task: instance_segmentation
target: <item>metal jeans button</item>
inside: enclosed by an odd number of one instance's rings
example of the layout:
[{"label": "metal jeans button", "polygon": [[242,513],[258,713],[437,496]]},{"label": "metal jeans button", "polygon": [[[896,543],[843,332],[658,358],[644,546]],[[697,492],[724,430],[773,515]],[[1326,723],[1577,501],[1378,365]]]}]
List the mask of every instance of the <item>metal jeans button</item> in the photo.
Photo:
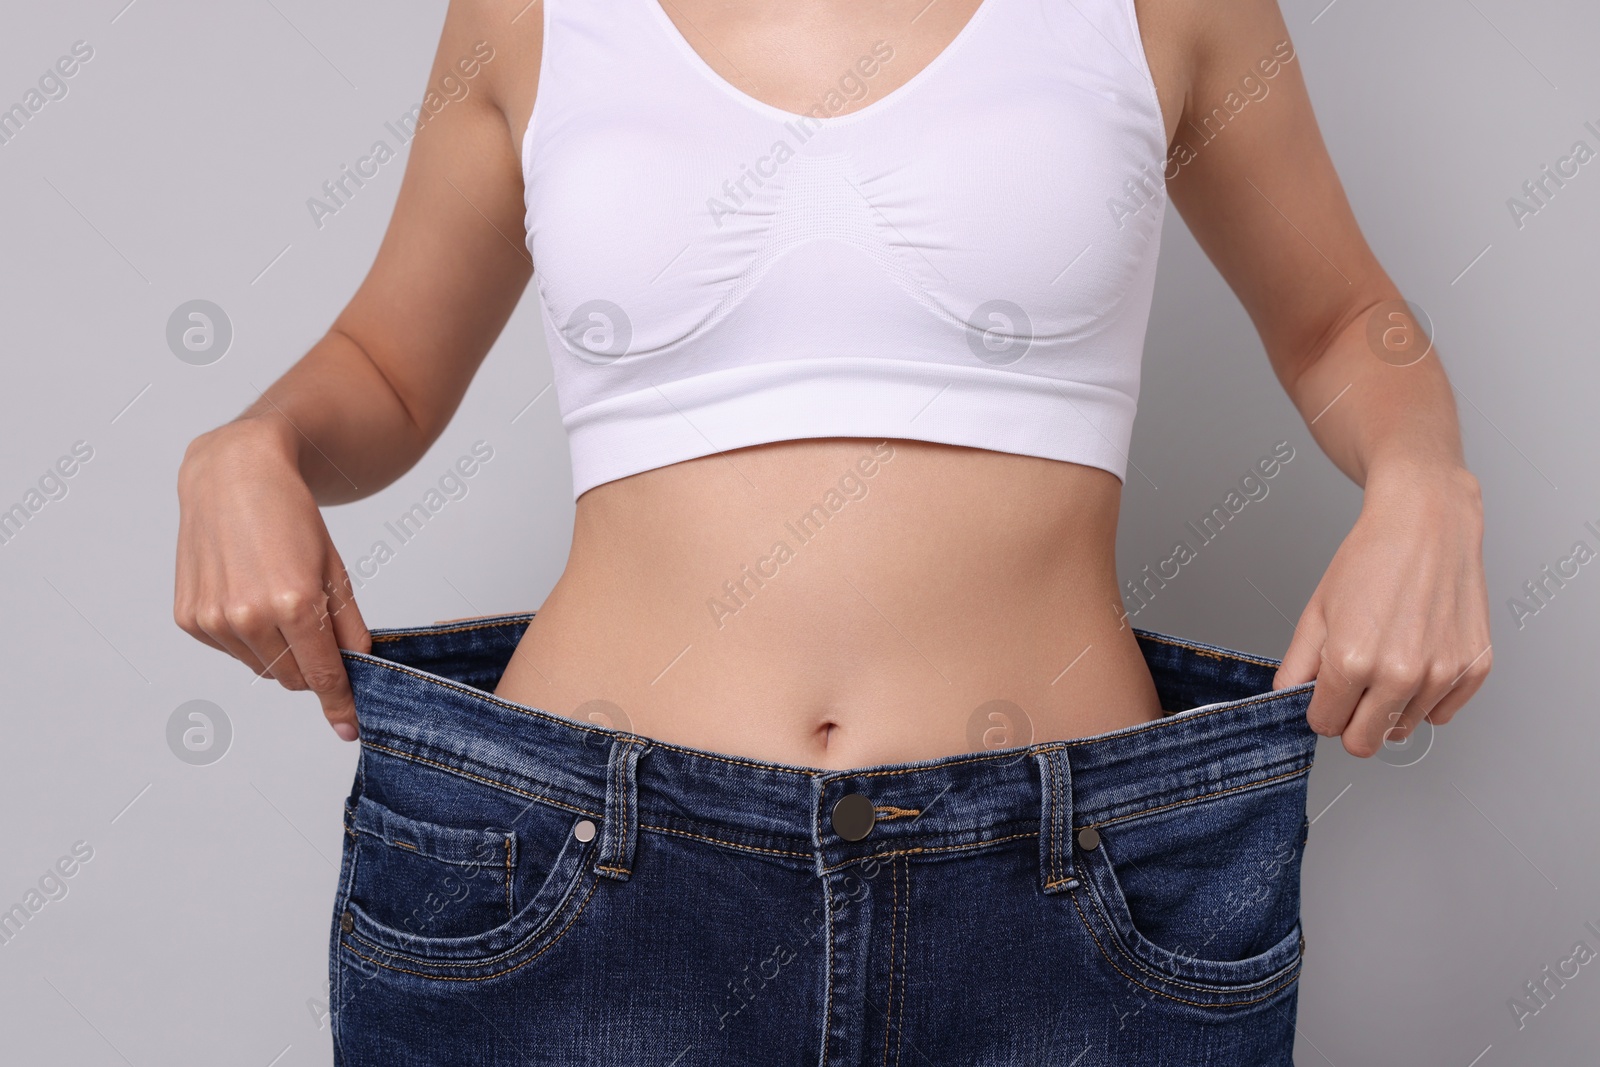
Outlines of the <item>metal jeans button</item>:
[{"label": "metal jeans button", "polygon": [[832,809],[832,822],[835,832],[845,840],[854,842],[864,839],[871,831],[875,822],[875,806],[869,798],[861,794],[852,793],[841,796]]}]

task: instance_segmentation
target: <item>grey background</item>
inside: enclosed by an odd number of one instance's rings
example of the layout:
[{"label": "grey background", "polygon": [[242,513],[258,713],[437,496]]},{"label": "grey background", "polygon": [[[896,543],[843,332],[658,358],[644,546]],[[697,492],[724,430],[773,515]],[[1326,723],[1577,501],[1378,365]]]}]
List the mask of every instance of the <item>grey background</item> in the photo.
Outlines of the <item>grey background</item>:
[{"label": "grey background", "polygon": [[[334,740],[309,695],[287,693],[178,631],[170,620],[178,464],[188,439],[236,413],[320,336],[371,264],[397,190],[404,160],[392,162],[319,231],[304,202],[420,99],[445,4],[112,1],[11,7],[0,40],[0,106],[8,106],[79,39],[96,55],[0,154],[0,314],[6,346],[0,501],[7,507],[79,439],[95,456],[0,554],[0,662],[4,710],[0,908],[18,901],[79,840],[94,855],[0,952],[0,1058],[13,1063],[299,1065],[330,1061],[324,1006],[328,922],[340,845],[339,813],[357,750]],[[1431,314],[1459,399],[1470,462],[1484,484],[1496,668],[1481,696],[1426,751],[1359,762],[1324,740],[1311,781],[1313,832],[1304,876],[1307,940],[1297,1063],[1575,1066],[1595,1063],[1600,963],[1590,963],[1519,1030],[1507,1002],[1581,941],[1600,951],[1600,864],[1594,834],[1600,735],[1592,726],[1600,567],[1588,567],[1520,630],[1506,601],[1600,522],[1594,413],[1600,162],[1592,163],[1519,232],[1505,200],[1600,122],[1600,14],[1589,4],[1508,0],[1287,0],[1285,10],[1327,139],[1365,232],[1402,288]],[[1118,550],[1124,577],[1153,562],[1277,440],[1293,442],[1298,456],[1136,622],[1274,655],[1360,507],[1360,493],[1323,458],[1273,379],[1247,316],[1170,212]],[[573,518],[567,456],[532,298],[524,301],[436,449],[392,488],[326,514],[346,559],[359,555],[479,437],[496,451],[470,488],[360,590],[372,626],[537,607],[562,570]],[[232,350],[209,367],[179,361],[164,340],[170,313],[195,298],[217,302],[233,322]],[[221,760],[194,766],[168,749],[168,718],[191,699],[222,707],[233,736]]]}]

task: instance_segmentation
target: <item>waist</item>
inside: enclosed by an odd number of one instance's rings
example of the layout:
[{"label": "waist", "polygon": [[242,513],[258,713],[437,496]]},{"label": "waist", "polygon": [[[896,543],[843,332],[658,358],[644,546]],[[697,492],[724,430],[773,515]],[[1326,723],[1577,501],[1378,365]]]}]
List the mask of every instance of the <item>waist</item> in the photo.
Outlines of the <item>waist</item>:
[{"label": "waist", "polygon": [[1000,743],[1079,736],[1156,716],[1149,676],[1122,615],[1113,567],[1118,480],[1101,469],[1019,455],[906,440],[814,439],[763,445],[665,467],[599,487],[581,497],[569,565],[523,638],[497,689],[508,699],[709,749],[783,761],[838,766],[961,752],[974,735]]},{"label": "waist", "polygon": [[[572,719],[495,697],[487,691],[503,671],[533,615],[521,614],[425,627],[374,631],[373,655],[345,651],[365,748],[383,757],[413,760],[598,818],[617,810],[616,783],[622,773],[630,783],[629,818],[645,826],[835,865],[869,855],[898,840],[924,848],[965,846],[994,837],[1015,821],[1018,835],[1036,829],[1041,788],[1072,805],[1070,826],[1098,825],[1160,806],[1299,775],[1309,768],[1317,737],[1304,720],[1312,684],[1271,692],[1275,660],[1141,630],[1133,631],[1161,701],[1161,718],[1092,736],[919,761],[834,770],[728,756]],[[868,837],[853,841],[823,832],[841,799],[855,793],[873,805]]]}]

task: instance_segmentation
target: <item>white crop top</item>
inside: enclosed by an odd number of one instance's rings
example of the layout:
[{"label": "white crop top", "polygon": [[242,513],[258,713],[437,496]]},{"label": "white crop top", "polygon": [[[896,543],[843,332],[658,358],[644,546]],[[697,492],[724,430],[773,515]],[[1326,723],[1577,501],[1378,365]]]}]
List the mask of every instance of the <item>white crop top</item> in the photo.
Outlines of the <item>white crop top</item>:
[{"label": "white crop top", "polygon": [[757,442],[820,437],[906,438],[1070,461],[1124,475],[1165,205],[1165,132],[1131,0],[984,0],[953,42],[919,73],[884,97],[871,84],[900,59],[888,41],[863,54],[813,109],[825,117],[874,92],[866,107],[823,118],[793,114],[752,98],[719,76],[685,40],[657,0],[544,0],[544,49],[533,112],[522,146],[527,236],[563,423],[570,438],[575,498],[598,483]]}]

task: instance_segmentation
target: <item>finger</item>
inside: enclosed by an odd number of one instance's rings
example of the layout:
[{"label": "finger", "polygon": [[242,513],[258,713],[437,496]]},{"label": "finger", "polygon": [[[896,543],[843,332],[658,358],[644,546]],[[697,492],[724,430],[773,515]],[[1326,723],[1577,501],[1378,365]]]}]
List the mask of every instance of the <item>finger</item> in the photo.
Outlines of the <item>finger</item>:
[{"label": "finger", "polygon": [[1414,696],[1403,708],[1391,714],[1392,722],[1385,730],[1382,736],[1381,743],[1385,745],[1403,742],[1410,738],[1420,724],[1427,719],[1431,709],[1436,706],[1446,691],[1439,686]]},{"label": "finger", "polygon": [[1425,719],[1432,722],[1431,714],[1455,688],[1454,680],[1440,675],[1430,674],[1418,691],[1395,717],[1395,722],[1385,731],[1384,742],[1401,742],[1407,739]]},{"label": "finger", "polygon": [[230,650],[204,630],[198,622],[197,613],[192,607],[180,604],[175,606],[173,615],[174,621],[179,628],[204,645],[231,655]]},{"label": "finger", "polygon": [[174,620],[179,628],[202,643],[240,660],[259,676],[262,672],[262,665],[233,634],[217,597],[208,591],[223,587],[208,580],[216,576],[207,574],[193,579],[180,567],[175,583],[174,608]]},{"label": "finger", "polygon": [[1357,758],[1368,758],[1380,751],[1387,740],[1401,740],[1408,731],[1404,729],[1411,697],[1393,695],[1392,691],[1370,688],[1365,691],[1341,737],[1345,750]]},{"label": "finger", "polygon": [[308,597],[291,602],[285,600],[280,628],[291,649],[306,687],[317,695],[325,716],[337,735],[347,741],[354,741],[358,735],[355,703],[335,633],[336,622],[330,623],[323,603],[315,603]]},{"label": "finger", "polygon": [[1484,649],[1464,668],[1457,674],[1449,691],[1428,713],[1428,720],[1437,725],[1442,725],[1450,721],[1454,714],[1475,695],[1486,679],[1492,664],[1491,646],[1485,645]]},{"label": "finger", "polygon": [[223,609],[232,640],[247,650],[253,661],[261,665],[257,672],[258,676],[276,679],[285,689],[298,690],[306,688],[294,657],[278,628],[273,611],[260,600],[239,601]]},{"label": "finger", "polygon": [[197,609],[195,626],[206,636],[206,643],[225,652],[242,662],[259,677],[270,677],[264,662],[235,633],[222,608],[218,607]]},{"label": "finger", "polygon": [[1319,651],[1319,664],[1315,678],[1316,684],[1307,711],[1307,721],[1314,731],[1324,736],[1341,736],[1348,727],[1371,678],[1370,662],[1363,654],[1346,650],[1330,650],[1326,645]]},{"label": "finger", "polygon": [[1346,751],[1365,759],[1377,753],[1391,730],[1402,724],[1409,705],[1430,683],[1430,668],[1425,657],[1391,641],[1384,643],[1385,651],[1369,656],[1361,652],[1349,657],[1351,663],[1366,676],[1367,690],[1354,712],[1350,724],[1342,735]]},{"label": "finger", "polygon": [[1320,651],[1326,639],[1327,627],[1319,605],[1314,598],[1303,613],[1273,681],[1273,689],[1285,688],[1316,679],[1322,664]]}]

